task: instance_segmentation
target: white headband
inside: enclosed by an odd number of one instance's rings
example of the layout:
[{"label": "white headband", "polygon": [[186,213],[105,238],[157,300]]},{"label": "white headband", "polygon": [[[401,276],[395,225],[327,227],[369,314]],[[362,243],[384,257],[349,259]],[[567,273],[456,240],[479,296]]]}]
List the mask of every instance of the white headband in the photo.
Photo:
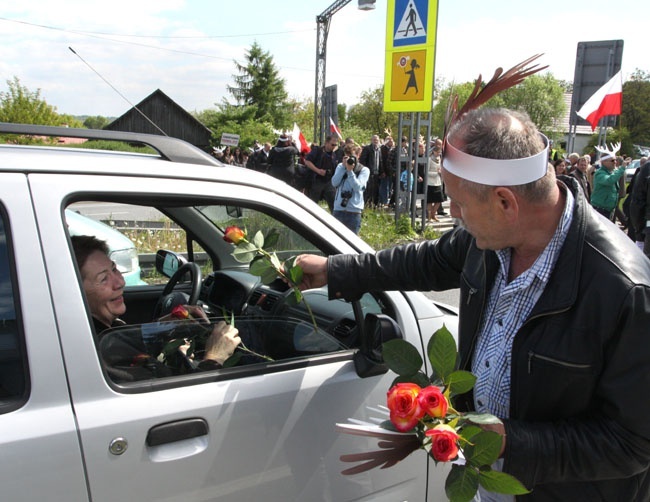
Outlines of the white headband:
[{"label": "white headband", "polygon": [[445,147],[443,162],[444,169],[461,178],[477,183],[490,186],[514,186],[523,185],[540,179],[547,173],[548,165],[548,152],[549,142],[545,135],[540,133],[545,145],[544,149],[537,154],[526,158],[518,159],[492,159],[473,156],[457,149],[448,140]]}]

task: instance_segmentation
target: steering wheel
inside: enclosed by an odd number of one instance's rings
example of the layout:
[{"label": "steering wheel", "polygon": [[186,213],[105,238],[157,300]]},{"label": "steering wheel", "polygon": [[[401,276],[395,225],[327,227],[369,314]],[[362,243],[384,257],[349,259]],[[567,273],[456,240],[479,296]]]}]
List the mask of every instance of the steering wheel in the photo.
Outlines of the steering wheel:
[{"label": "steering wheel", "polygon": [[[164,288],[154,310],[154,320],[166,314],[170,313],[173,307],[179,304],[179,302],[190,305],[196,305],[199,299],[201,289],[202,275],[200,267],[195,262],[187,262],[180,267],[172,276]],[[191,291],[189,297],[184,293],[174,293],[173,290],[179,280],[188,272],[190,273],[191,283]],[[178,297],[182,294],[182,298]]]}]

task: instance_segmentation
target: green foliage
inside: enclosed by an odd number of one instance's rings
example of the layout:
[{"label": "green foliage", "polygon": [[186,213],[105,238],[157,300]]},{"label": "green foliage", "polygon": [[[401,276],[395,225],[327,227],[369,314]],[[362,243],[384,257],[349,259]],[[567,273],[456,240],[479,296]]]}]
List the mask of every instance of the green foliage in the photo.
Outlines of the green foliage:
[{"label": "green foliage", "polygon": [[85,128],[92,129],[103,129],[110,122],[108,118],[101,116],[95,116],[91,117],[88,117],[84,120],[83,124]]},{"label": "green foliage", "polygon": [[[402,215],[396,225],[394,215],[380,210],[366,208],[362,215],[362,224],[359,234],[362,239],[375,249],[383,249],[394,245],[413,241],[417,239],[418,235],[413,229],[408,215]],[[439,237],[440,233],[432,229],[427,229],[423,237],[433,239]]]},{"label": "green foliage", "polygon": [[[525,111],[540,130],[554,137],[554,124],[558,123],[566,111],[563,98],[564,88],[562,82],[557,80],[551,73],[531,75],[518,85],[499,94],[488,101],[484,106],[491,107],[503,107]],[[451,93],[459,94],[459,107],[466,101],[474,87],[474,82],[467,82],[457,85],[451,84],[447,85],[443,83],[437,84],[439,90],[432,113],[432,130],[437,134],[442,134],[444,127],[444,121]]]},{"label": "green foliage", "polygon": [[290,126],[291,119],[287,104],[288,96],[285,87],[285,82],[281,77],[271,55],[254,42],[245,55],[245,63],[234,62],[239,74],[233,76],[235,86],[227,86],[228,91],[235,98],[237,105],[250,106],[253,110],[255,120],[267,121],[274,124],[279,128],[286,128]]},{"label": "green foliage", "polygon": [[[621,142],[621,147],[619,155],[627,154],[628,155],[633,155],[634,151],[634,147],[632,142],[630,132],[624,127],[617,129],[609,128],[607,129],[606,142],[608,144]],[[599,135],[596,133],[591,136],[586,148],[585,146],[582,153],[587,154],[591,154],[595,152],[595,146],[598,145]]]},{"label": "green foliage", "polygon": [[[465,459],[464,465],[452,465],[445,484],[446,495],[452,502],[468,502],[473,499],[480,485],[488,491],[515,495],[528,493],[527,489],[515,478],[509,474],[492,471],[490,466],[498,459],[502,444],[502,436],[496,432],[482,429],[476,425],[502,423],[495,417],[488,414],[460,413],[450,406],[444,416],[431,417],[427,415],[419,419],[413,430],[422,440],[422,448],[431,453],[435,460],[434,446],[424,433],[440,426],[450,428],[457,433],[456,444]],[[432,377],[427,377],[421,369],[423,361],[416,347],[402,339],[395,339],[382,344],[382,352],[384,361],[390,370],[398,375],[394,382],[411,382],[423,387],[431,385],[439,387],[445,399],[449,401],[455,396],[469,391],[473,388],[476,378],[469,372],[457,370],[458,354],[455,339],[444,325],[440,329],[433,333],[427,345],[427,356],[432,368]],[[452,382],[464,382],[460,387],[454,388]]]},{"label": "green foliage", "polygon": [[358,127],[366,133],[363,137],[350,135],[345,131],[344,136],[353,136],[358,143],[369,143],[372,135],[376,134],[383,138],[387,133],[387,131],[396,131],[398,124],[398,113],[388,113],[383,111],[384,86],[382,85],[375,88],[363,92],[358,103],[349,108],[344,126],[349,127]]},{"label": "green foliage", "polygon": [[565,114],[566,110],[564,99],[564,90],[560,82],[550,73],[535,74],[528,77],[520,84],[507,90],[495,97],[492,101],[502,100],[502,106],[507,108],[525,111],[540,130],[550,137],[557,137],[556,125]]},{"label": "green foliage", "polygon": [[21,85],[17,76],[12,79],[7,81],[8,90],[5,92],[0,92],[0,122],[33,124],[59,126],[63,124],[54,107],[48,104],[45,100],[41,98],[41,90],[31,91],[26,87]]},{"label": "green foliage", "polygon": [[[650,73],[637,69],[628,81],[623,84],[623,99],[621,120],[621,124],[629,130],[631,143],[646,145],[650,144]],[[632,155],[633,150],[625,148],[624,151]]]}]

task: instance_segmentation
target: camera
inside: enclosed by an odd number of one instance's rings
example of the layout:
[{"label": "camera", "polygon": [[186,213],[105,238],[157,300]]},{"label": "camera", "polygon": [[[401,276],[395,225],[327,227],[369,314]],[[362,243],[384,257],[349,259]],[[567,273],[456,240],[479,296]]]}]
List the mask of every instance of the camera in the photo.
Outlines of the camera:
[{"label": "camera", "polygon": [[352,190],[341,191],[341,204],[340,202],[341,207],[347,207],[347,205],[349,201],[353,194]]},{"label": "camera", "polygon": [[355,166],[357,165],[357,158],[354,156],[349,156],[346,161],[348,165]]}]

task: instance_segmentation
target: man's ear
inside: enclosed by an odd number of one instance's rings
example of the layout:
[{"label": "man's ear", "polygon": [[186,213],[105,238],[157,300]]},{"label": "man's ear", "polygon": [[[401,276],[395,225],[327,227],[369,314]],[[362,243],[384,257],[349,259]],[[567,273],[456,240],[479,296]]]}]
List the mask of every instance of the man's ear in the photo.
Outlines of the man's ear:
[{"label": "man's ear", "polygon": [[495,187],[493,191],[494,202],[498,205],[498,209],[508,221],[514,221],[517,217],[520,209],[518,200],[513,191],[507,187]]}]

